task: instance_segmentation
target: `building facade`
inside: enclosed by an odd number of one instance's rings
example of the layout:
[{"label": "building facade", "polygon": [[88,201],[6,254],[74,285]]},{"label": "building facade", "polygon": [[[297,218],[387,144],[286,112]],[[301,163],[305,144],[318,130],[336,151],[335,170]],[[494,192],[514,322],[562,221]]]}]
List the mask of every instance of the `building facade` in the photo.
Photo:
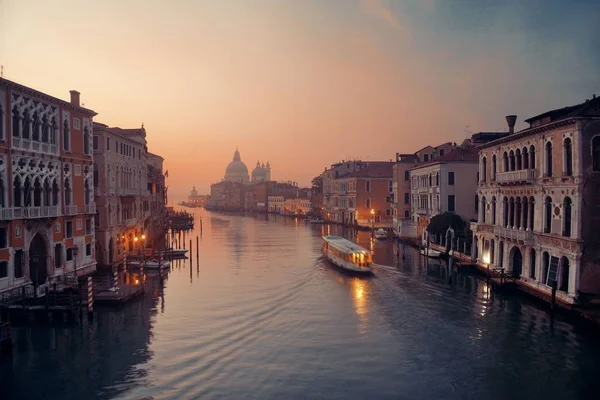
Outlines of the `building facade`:
[{"label": "building facade", "polygon": [[396,161],[393,166],[392,176],[392,190],[393,226],[394,233],[398,235],[400,231],[400,221],[411,220],[411,204],[410,169],[418,163],[418,157],[414,154],[402,154],[396,153]]},{"label": "building facade", "polygon": [[477,187],[478,152],[475,147],[465,144],[464,146],[460,146],[432,161],[420,164],[410,169],[411,191],[411,222],[405,225],[416,226],[416,236],[424,239],[426,235],[426,229],[433,216],[447,212],[456,213],[467,221],[475,218],[475,194]]},{"label": "building facade", "polygon": [[143,248],[145,235],[146,220],[150,217],[148,182],[148,158],[145,129],[123,129],[94,123],[94,160],[96,168],[94,187],[97,199],[96,232],[96,252],[99,265],[111,266],[120,262],[126,254],[131,254]]},{"label": "building facade", "polygon": [[0,79],[0,193],[0,292],[24,286],[33,286],[39,294],[49,285],[61,282],[68,275],[79,276],[94,272],[96,267],[94,244],[95,239],[93,218],[95,213],[93,186],[92,136],[93,132],[92,120],[96,113],[81,106],[79,92],[71,90],[70,103],[8,80]]},{"label": "building facade", "polygon": [[[595,98],[582,104],[548,112],[526,120],[530,127],[481,146],[479,158],[478,221],[472,225],[475,246],[474,253],[479,263],[495,268],[502,268],[517,277],[524,288],[549,296],[553,281],[557,284],[557,299],[567,303],[574,303],[589,295],[600,293],[600,274],[597,264],[600,255],[599,242],[600,204],[597,199],[600,180],[600,99]],[[506,118],[514,126],[515,115]]]}]

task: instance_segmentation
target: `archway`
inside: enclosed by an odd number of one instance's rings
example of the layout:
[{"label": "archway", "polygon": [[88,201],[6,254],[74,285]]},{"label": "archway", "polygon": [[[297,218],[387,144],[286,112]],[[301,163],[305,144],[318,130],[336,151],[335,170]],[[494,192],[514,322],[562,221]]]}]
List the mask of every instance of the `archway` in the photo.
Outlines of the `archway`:
[{"label": "archway", "polygon": [[513,277],[520,278],[522,271],[522,254],[519,248],[515,246],[516,247],[512,247],[510,261],[511,259],[511,269],[513,273]]},{"label": "archway", "polygon": [[43,238],[40,234],[36,234],[32,240],[29,247],[29,270],[30,278],[34,285],[36,287],[46,282],[48,274],[47,267],[47,253],[45,240]]},{"label": "archway", "polygon": [[97,240],[96,243],[96,259],[97,263],[99,266],[103,266],[104,264],[104,253],[102,247],[102,246],[99,240]]}]

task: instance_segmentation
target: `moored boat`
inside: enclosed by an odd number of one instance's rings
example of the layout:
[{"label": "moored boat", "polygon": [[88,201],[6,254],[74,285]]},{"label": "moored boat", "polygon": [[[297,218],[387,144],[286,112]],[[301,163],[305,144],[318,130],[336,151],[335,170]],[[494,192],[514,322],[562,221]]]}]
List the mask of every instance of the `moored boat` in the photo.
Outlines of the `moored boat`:
[{"label": "moored boat", "polygon": [[323,242],[322,251],[325,257],[334,265],[346,271],[356,273],[367,274],[371,274],[372,256],[371,252],[344,238],[336,236],[323,236]]},{"label": "moored boat", "polygon": [[169,248],[165,250],[165,254],[168,256],[177,257],[184,257],[188,251],[187,249],[181,249]]},{"label": "moored boat", "polygon": [[441,252],[434,250],[430,248],[425,248],[427,249],[423,249],[420,251],[421,255],[432,258],[439,258],[441,254]]},{"label": "moored boat", "polygon": [[387,239],[388,235],[387,231],[385,229],[381,228],[379,228],[375,233],[375,237],[378,239]]}]

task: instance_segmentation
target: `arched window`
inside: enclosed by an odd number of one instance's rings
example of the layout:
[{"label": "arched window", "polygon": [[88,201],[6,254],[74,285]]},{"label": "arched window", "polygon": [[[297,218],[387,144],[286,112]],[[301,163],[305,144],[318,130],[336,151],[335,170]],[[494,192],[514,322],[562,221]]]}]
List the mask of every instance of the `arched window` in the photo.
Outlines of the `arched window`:
[{"label": "arched window", "polygon": [[430,173],[429,178],[429,187],[433,186],[432,181],[432,176]]},{"label": "arched window", "polygon": [[491,215],[492,219],[491,223],[494,225],[496,224],[496,199],[495,195],[492,199],[492,203],[491,207],[492,207],[491,211]]},{"label": "arched window", "polygon": [[568,237],[572,236],[571,235],[572,227],[572,202],[570,198],[569,197],[565,197],[563,207],[563,213],[564,211],[563,220],[563,236]]},{"label": "arched window", "polygon": [[39,141],[40,137],[40,127],[41,125],[37,112],[35,112],[33,118],[33,125],[32,136],[32,140]]},{"label": "arched window", "polygon": [[543,267],[543,274],[541,278],[542,282],[542,283],[547,284],[548,270],[549,272],[550,257],[548,253],[549,252],[544,252],[543,255],[543,261],[542,259]]},{"label": "arched window", "polygon": [[36,208],[37,207],[41,206],[42,198],[42,190],[43,188],[39,178],[36,178],[34,182],[34,186],[33,193],[34,193],[33,200],[33,204]]},{"label": "arched window", "polygon": [[600,171],[600,136],[595,136],[592,140],[592,148],[593,166],[593,170],[596,171]]},{"label": "arched window", "polygon": [[521,218],[522,220],[521,214],[522,210],[521,205],[521,201],[520,197],[517,197],[515,201],[515,222],[513,226],[515,226],[518,230],[521,226]]},{"label": "arched window", "polygon": [[485,223],[486,221],[486,201],[485,197],[482,197],[481,202],[481,208],[482,222]]},{"label": "arched window", "polygon": [[70,181],[68,178],[65,180],[64,187],[64,200],[65,206],[70,206],[71,204],[71,186]]},{"label": "arched window", "polygon": [[530,278],[535,280],[536,278],[536,253],[535,249],[531,248],[530,251],[530,261],[529,276]]},{"label": "arched window", "polygon": [[551,142],[547,142],[545,146],[545,151],[546,161],[545,159],[546,164],[546,168],[545,173],[546,171],[546,176],[551,177],[553,172],[552,169],[552,144]]},{"label": "arched window", "polygon": [[566,138],[564,142],[564,171],[567,176],[572,176],[573,172],[572,142],[570,138]]},{"label": "arched window", "polygon": [[535,146],[533,145],[531,145],[529,150],[530,164],[530,169],[535,169],[536,167],[535,150]]},{"label": "arched window", "polygon": [[550,197],[546,197],[544,206],[545,206],[544,212],[545,216],[544,221],[544,233],[551,233],[551,229],[552,209],[552,201]]},{"label": "arched window", "polygon": [[563,292],[568,292],[569,282],[569,270],[570,264],[569,266],[569,261],[566,257],[562,257],[560,261],[560,267],[561,271],[560,276],[560,284],[558,288],[558,290],[565,291]]},{"label": "arched window", "polygon": [[30,118],[29,113],[28,111],[24,111],[23,115],[23,119],[22,136],[25,140],[30,138],[30,126],[31,122]]},{"label": "arched window", "polygon": [[2,176],[0,176],[0,207],[4,208],[6,206],[5,197],[6,196],[5,189],[5,185]]},{"label": "arched window", "polygon": [[492,157],[492,168],[491,175],[492,173],[491,180],[494,181],[495,181],[496,177],[497,163],[496,155],[494,154]]},{"label": "arched window", "polygon": [[477,216],[478,219],[479,217],[479,198],[477,194],[475,196],[475,213]]},{"label": "arched window", "polygon": [[57,144],[57,128],[58,128],[56,120],[55,120],[53,116],[50,126],[50,143],[53,144]]},{"label": "arched window", "polygon": [[51,186],[49,182],[49,178],[45,178],[43,188],[43,204],[44,206],[48,206],[52,205],[52,193]]},{"label": "arched window", "polygon": [[29,177],[26,177],[25,180],[23,187],[23,203],[22,205],[26,207],[30,207],[31,205],[31,194],[32,188],[31,181]]},{"label": "arched window", "polygon": [[59,195],[60,189],[57,183],[57,181],[58,180],[54,179],[52,185],[52,205],[57,206],[59,205]]},{"label": "arched window", "polygon": [[514,221],[515,215],[515,202],[513,197],[511,197],[509,203],[509,227],[514,227],[515,225],[515,219]]},{"label": "arched window", "polygon": [[486,157],[483,157],[482,162],[482,171],[481,182],[486,182],[487,180],[487,161]]},{"label": "arched window", "polygon": [[12,133],[13,137],[20,137],[20,131],[21,133],[20,126],[20,117],[19,112],[16,106],[14,108],[13,106],[12,117]]},{"label": "arched window", "polygon": [[522,151],[522,155],[523,167],[525,169],[529,169],[529,156],[528,152],[527,147],[524,147]]},{"label": "arched window", "polygon": [[84,141],[83,145],[84,149],[83,149],[85,154],[90,154],[90,143],[88,127],[84,127],[84,133],[83,137]]},{"label": "arched window", "polygon": [[493,265],[495,261],[495,243],[494,239],[491,239],[490,244],[490,264],[492,264]]},{"label": "arched window", "polygon": [[534,226],[535,208],[535,202],[533,197],[530,197],[529,202],[529,206],[530,210],[529,215],[529,228],[532,232],[534,230]]},{"label": "arched window", "polygon": [[522,168],[522,160],[521,153],[520,149],[517,149],[516,152],[516,168],[517,170],[521,170]]},{"label": "arched window", "polygon": [[504,172],[506,172],[510,170],[509,168],[509,164],[508,155],[506,151],[505,153],[504,151],[503,156]]},{"label": "arched window", "polygon": [[48,123],[47,116],[43,116],[42,121],[42,130],[41,141],[44,143],[48,143],[49,141],[49,125]]},{"label": "arched window", "polygon": [[69,126],[67,120],[64,120],[63,127],[63,149],[66,151],[70,151],[70,131]]},{"label": "arched window", "polygon": [[529,206],[527,197],[523,197],[522,202],[522,226],[524,230],[528,230],[528,226],[529,222],[528,218],[529,216]]},{"label": "arched window", "polygon": [[84,203],[86,206],[90,204],[91,198],[91,193],[90,188],[89,179],[86,179],[84,185]]},{"label": "arched window", "polygon": [[510,164],[510,171],[514,171],[515,169],[515,158],[514,151],[511,150],[509,154]]},{"label": "arched window", "polygon": [[503,202],[503,225],[504,227],[508,227],[508,219],[509,207],[508,198],[506,197],[504,197]]}]

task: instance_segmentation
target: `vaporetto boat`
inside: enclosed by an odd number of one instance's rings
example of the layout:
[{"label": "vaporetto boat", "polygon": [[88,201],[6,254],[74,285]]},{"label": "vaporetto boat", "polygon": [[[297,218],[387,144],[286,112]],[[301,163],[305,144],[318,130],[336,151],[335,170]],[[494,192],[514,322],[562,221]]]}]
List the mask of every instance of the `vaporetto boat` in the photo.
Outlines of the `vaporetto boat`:
[{"label": "vaporetto boat", "polygon": [[364,274],[371,274],[372,256],[371,252],[344,238],[336,236],[323,236],[323,241],[322,252],[327,259],[336,266],[346,271]]}]

